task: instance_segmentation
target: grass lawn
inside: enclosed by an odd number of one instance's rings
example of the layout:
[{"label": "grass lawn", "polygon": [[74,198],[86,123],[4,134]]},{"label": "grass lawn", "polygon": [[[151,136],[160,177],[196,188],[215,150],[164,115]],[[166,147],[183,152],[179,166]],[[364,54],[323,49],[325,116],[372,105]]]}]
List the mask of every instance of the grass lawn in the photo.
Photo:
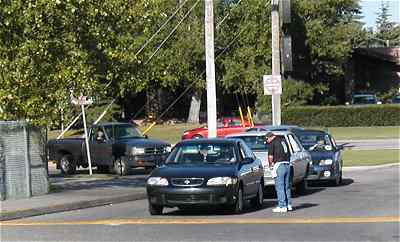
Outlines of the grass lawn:
[{"label": "grass lawn", "polygon": [[394,163],[400,163],[400,150],[343,150],[343,156],[344,166],[365,166],[378,165]]},{"label": "grass lawn", "polygon": [[392,138],[400,138],[400,126],[375,126],[373,127],[338,127],[322,128],[323,130],[327,130],[333,135],[336,140],[351,139],[369,139]]},{"label": "grass lawn", "polygon": [[[376,127],[341,127],[319,128],[317,129],[327,130],[334,136],[336,140],[361,139],[368,139],[391,138],[400,138],[400,126],[378,126]],[[149,137],[164,140],[168,142],[173,144],[179,142],[184,131],[194,128],[202,126],[203,125],[196,125],[190,124],[183,123],[179,124],[173,124],[169,125],[165,124],[161,125],[155,125],[147,134]],[[56,138],[60,131],[49,131],[49,139]],[[75,135],[79,135],[81,131],[68,131],[65,137],[67,137]],[[149,126],[143,126],[139,128],[142,132]]]}]

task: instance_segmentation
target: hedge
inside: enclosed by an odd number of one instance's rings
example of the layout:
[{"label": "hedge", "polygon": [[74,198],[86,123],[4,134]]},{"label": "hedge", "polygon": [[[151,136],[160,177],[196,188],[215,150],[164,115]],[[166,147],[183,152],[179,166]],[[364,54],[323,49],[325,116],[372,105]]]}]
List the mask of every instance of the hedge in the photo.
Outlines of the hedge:
[{"label": "hedge", "polygon": [[289,124],[293,124],[310,127],[311,126],[336,127],[367,126],[400,126],[400,105],[390,104],[385,105],[376,105],[354,106],[305,106],[288,108],[282,111],[282,123]]}]

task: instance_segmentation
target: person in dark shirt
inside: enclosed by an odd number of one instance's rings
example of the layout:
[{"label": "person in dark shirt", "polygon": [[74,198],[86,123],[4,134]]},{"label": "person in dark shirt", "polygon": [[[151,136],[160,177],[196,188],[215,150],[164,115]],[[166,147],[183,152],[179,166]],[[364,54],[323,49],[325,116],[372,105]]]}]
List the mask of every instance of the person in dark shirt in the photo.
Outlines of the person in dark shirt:
[{"label": "person in dark shirt", "polygon": [[289,146],[284,137],[279,136],[275,136],[272,132],[268,132],[266,135],[267,142],[270,144],[268,152],[268,158],[269,166],[272,167],[272,175],[275,180],[275,188],[277,193],[278,201],[278,206],[272,210],[275,212],[285,212],[293,210],[291,200],[291,193],[290,170],[290,155]]}]

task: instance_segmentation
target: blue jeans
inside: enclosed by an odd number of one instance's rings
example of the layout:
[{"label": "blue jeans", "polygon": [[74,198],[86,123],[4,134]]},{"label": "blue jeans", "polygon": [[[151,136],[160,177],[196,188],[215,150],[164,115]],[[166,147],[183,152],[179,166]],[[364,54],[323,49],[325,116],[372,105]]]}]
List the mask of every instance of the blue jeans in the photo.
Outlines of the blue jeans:
[{"label": "blue jeans", "polygon": [[278,207],[279,207],[283,208],[289,206],[287,205],[292,205],[291,196],[291,185],[290,176],[291,178],[290,171],[290,165],[288,164],[280,164],[277,170],[277,176],[275,179],[275,188],[277,193],[278,201]]}]

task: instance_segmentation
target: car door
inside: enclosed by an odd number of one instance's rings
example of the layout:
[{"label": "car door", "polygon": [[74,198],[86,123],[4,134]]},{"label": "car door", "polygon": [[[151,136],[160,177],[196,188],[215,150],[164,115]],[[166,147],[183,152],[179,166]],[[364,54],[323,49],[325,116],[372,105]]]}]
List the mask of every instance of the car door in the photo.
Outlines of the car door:
[{"label": "car door", "polygon": [[252,162],[246,162],[248,157],[246,154],[244,146],[246,145],[242,142],[238,142],[239,163],[240,161],[239,168],[239,174],[241,181],[242,179],[243,187],[243,193],[246,197],[247,196],[251,195],[254,191],[255,190],[253,170],[252,169]]},{"label": "car door", "polygon": [[[98,126],[93,128],[92,127],[89,138],[89,142],[91,158],[93,165],[111,165],[112,163],[112,146],[113,142],[111,138],[110,137],[110,130],[105,130],[102,126]],[[98,132],[103,132],[104,136],[104,139],[98,139],[98,135],[97,137]]]},{"label": "car door", "polygon": [[337,145],[335,139],[330,135],[328,135],[330,141],[332,145],[332,148],[334,152],[334,161],[333,161],[338,171],[340,171],[342,167],[343,163],[342,158],[342,147]]},{"label": "car door", "polygon": [[307,158],[307,154],[305,154],[305,150],[294,136],[293,134],[289,134],[286,136],[286,140],[288,141],[290,148],[292,152],[291,157],[291,163],[294,169],[293,182],[296,183],[300,181],[304,178],[306,174],[307,164],[308,163]]}]

